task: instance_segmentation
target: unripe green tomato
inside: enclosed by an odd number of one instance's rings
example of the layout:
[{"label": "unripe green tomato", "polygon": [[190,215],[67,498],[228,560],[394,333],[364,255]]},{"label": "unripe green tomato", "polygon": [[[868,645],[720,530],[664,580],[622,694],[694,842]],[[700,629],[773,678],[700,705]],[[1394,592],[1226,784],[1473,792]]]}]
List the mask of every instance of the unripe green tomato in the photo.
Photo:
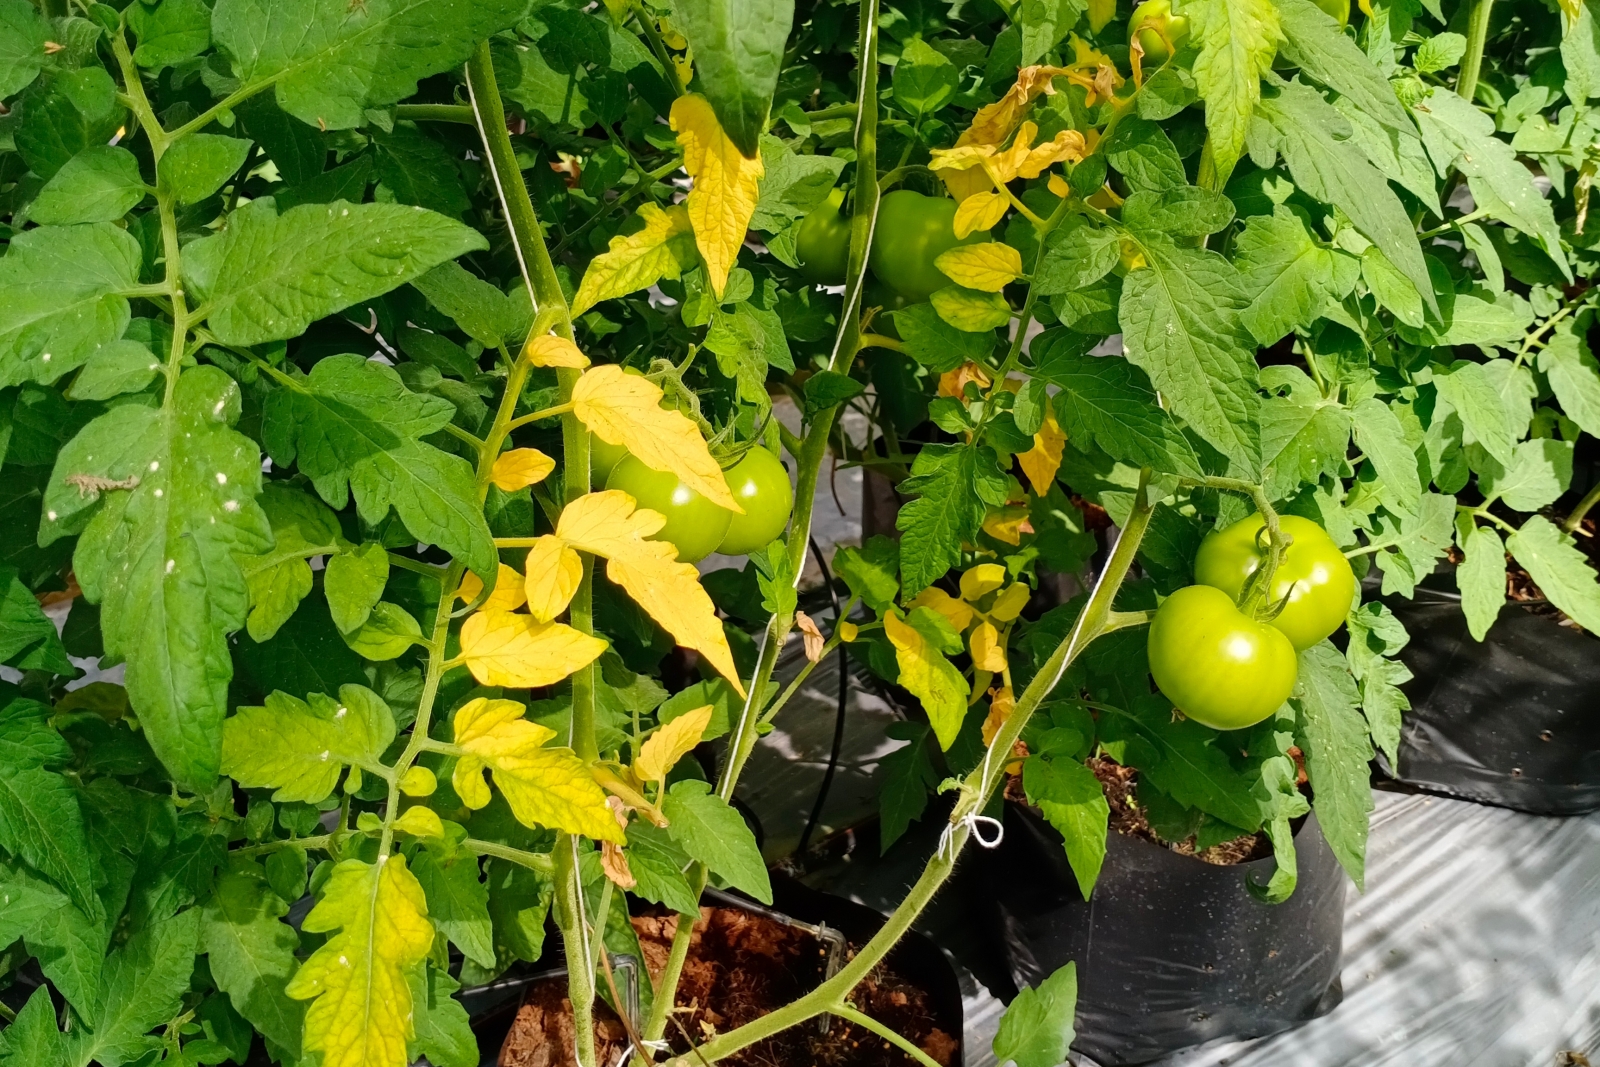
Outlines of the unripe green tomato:
[{"label": "unripe green tomato", "polygon": [[623,445],[612,445],[592,433],[588,436],[591,459],[591,484],[603,486],[610,474],[621,460],[630,454]]},{"label": "unripe green tomato", "polygon": [[615,466],[606,482],[606,490],[622,490],[631,496],[639,507],[657,512],[666,517],[666,525],[652,538],[667,541],[677,547],[679,561],[696,563],[714,551],[726,535],[733,513],[715,504],[681,481],[673,473],[655,471],[630,454]]},{"label": "unripe green tomato", "polygon": [[845,195],[843,189],[835,188],[821,205],[812,210],[801,223],[796,242],[796,250],[802,275],[812,284],[827,285],[843,284],[846,279],[850,239],[850,221],[842,216],[840,211]]},{"label": "unripe green tomato", "polygon": [[925,196],[912,190],[897,189],[881,197],[869,257],[869,266],[875,276],[911,302],[925,300],[934,292],[954,283],[933,262],[939,255],[950,248],[991,240],[988,231],[979,231],[960,239],[956,239],[953,224],[958,204],[950,198]]},{"label": "unripe green tomato", "polygon": [[1128,29],[1130,46],[1136,38],[1144,51],[1144,64],[1153,67],[1163,65],[1188,34],[1190,26],[1186,17],[1172,13],[1170,0],[1146,0],[1135,9],[1130,19]]},{"label": "unripe green tomato", "polygon": [[1245,616],[1226,593],[1204,584],[1181,588],[1160,605],[1150,625],[1147,645],[1150,671],[1162,693],[1189,718],[1220,731],[1248,728],[1273,714],[1291,694],[1297,678],[1297,655],[1285,634],[1270,625]]},{"label": "unripe green tomato", "polygon": [[[1356,593],[1357,582],[1347,559],[1326,532],[1315,522],[1297,515],[1281,515],[1279,528],[1293,539],[1280,561],[1267,599],[1271,607],[1288,598],[1283,611],[1270,623],[1285,634],[1297,650],[1307,649],[1333,634],[1345,621]],[[1196,582],[1222,590],[1237,601],[1247,579],[1267,560],[1263,517],[1256,514],[1207,535],[1197,553],[1194,566]]]},{"label": "unripe green tomato", "polygon": [[781,460],[763,447],[755,446],[725,474],[725,479],[735,499],[745,511],[743,515],[733,514],[727,531],[716,551],[730,555],[746,555],[767,546],[787,528],[793,504],[793,493],[788,473]]}]

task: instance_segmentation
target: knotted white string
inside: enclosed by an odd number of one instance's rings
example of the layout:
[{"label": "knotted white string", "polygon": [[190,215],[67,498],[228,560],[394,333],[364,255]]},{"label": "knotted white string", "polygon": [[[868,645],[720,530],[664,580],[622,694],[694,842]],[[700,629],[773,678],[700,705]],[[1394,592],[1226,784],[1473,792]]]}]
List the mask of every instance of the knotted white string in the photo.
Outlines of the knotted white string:
[{"label": "knotted white string", "polygon": [[[955,831],[960,827],[965,827],[980,847],[991,850],[1000,846],[1004,836],[1004,826],[1000,821],[991,817],[975,813],[969,813],[956,822],[948,823],[942,832],[938,850],[938,856],[951,862],[955,860]],[[993,838],[986,838],[980,830],[980,824],[993,828]]]}]

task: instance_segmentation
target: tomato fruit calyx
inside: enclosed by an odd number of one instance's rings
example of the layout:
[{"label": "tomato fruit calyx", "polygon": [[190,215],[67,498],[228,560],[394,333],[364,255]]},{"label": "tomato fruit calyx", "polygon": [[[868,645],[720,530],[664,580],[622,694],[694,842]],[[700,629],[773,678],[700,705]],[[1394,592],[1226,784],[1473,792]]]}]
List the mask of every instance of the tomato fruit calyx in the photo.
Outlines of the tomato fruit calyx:
[{"label": "tomato fruit calyx", "polygon": [[788,525],[793,503],[793,493],[788,472],[781,460],[765,448],[758,445],[749,450],[735,465],[724,472],[725,479],[736,500],[744,510],[744,515],[734,514],[716,551],[730,555],[746,555],[765,547],[782,534]]},{"label": "tomato fruit calyx", "polygon": [[1291,695],[1298,677],[1297,653],[1289,640],[1278,628],[1245,615],[1226,592],[1204,584],[1179,589],[1160,605],[1151,621],[1147,642],[1150,671],[1159,689],[1185,716],[1217,730],[1245,729],[1273,715]]},{"label": "tomato fruit calyx", "polygon": [[1308,649],[1334,633],[1344,622],[1355,601],[1358,583],[1346,557],[1324,530],[1313,521],[1296,515],[1282,515],[1278,520],[1280,531],[1291,539],[1271,577],[1271,588],[1260,588],[1265,576],[1256,577],[1269,556],[1264,518],[1258,513],[1207,535],[1195,557],[1195,582],[1219,589],[1250,609],[1258,603],[1270,623],[1286,635],[1296,650]]}]

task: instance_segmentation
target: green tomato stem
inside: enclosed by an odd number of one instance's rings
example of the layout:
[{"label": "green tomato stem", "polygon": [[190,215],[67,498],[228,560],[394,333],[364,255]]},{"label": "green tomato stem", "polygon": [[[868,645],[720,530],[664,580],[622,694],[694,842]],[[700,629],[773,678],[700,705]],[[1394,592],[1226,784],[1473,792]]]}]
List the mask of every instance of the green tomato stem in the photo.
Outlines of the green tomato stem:
[{"label": "green tomato stem", "polygon": [[1460,72],[1457,85],[1457,94],[1469,102],[1474,100],[1480,73],[1492,8],[1494,0],[1473,0],[1469,21],[1466,50],[1460,64]]},{"label": "green tomato stem", "polygon": [[1576,532],[1587,514],[1600,499],[1600,482],[1596,483],[1586,494],[1561,525],[1563,530],[1570,534]]},{"label": "green tomato stem", "polygon": [[900,1049],[924,1067],[942,1067],[939,1063],[913,1043],[892,1029],[845,1003],[841,1002],[830,1006],[828,1012],[876,1034]]}]

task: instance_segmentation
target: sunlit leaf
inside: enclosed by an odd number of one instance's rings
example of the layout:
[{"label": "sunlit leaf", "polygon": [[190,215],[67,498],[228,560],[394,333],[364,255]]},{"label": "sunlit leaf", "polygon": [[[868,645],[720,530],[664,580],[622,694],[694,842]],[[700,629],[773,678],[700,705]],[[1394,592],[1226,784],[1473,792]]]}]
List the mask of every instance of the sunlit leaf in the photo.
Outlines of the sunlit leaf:
[{"label": "sunlit leaf", "polygon": [[899,684],[913,694],[922,703],[942,749],[948,750],[955,741],[965,717],[968,687],[959,670],[915,628],[892,611],[883,618],[885,632],[894,648],[900,672]]},{"label": "sunlit leaf", "polygon": [[713,292],[720,298],[724,292],[756,206],[764,165],[760,157],[746,158],[724,132],[709,101],[695,93],[679,97],[671,108],[671,125],[684,152],[685,168],[694,181],[687,202],[688,213]]},{"label": "sunlit leaf", "polygon": [[538,449],[530,448],[517,448],[501,453],[494,462],[491,477],[493,484],[503,491],[509,493],[543,481],[555,468],[554,460]]},{"label": "sunlit leaf", "polygon": [[528,604],[530,616],[539,621],[548,621],[565,611],[581,581],[583,570],[581,558],[557,536],[547,535],[540,537],[529,551],[525,567],[526,579],[521,588]]},{"label": "sunlit leaf", "polygon": [[243,707],[223,724],[222,771],[247,788],[274,788],[273,801],[320,802],[332,792],[345,766],[378,767],[384,750],[394,736],[396,727],[391,709],[372,691],[358,685],[341,686],[338,700],[316,692],[303,701],[280,691],[269,694],[264,706]]},{"label": "sunlit leaf", "polygon": [[662,781],[675,764],[700,741],[714,711],[712,706],[708,705],[681,715],[662,725],[645,741],[634,763],[634,769],[640,778],[649,781]]},{"label": "sunlit leaf", "polygon": [[648,202],[637,213],[645,226],[635,233],[613,237],[606,252],[595,257],[589,264],[572,304],[573,315],[579,315],[600,301],[616,298],[645,288],[664,278],[677,279],[696,259],[695,245],[688,209],[680,204],[665,209]]},{"label": "sunlit leaf", "polygon": [[461,630],[460,643],[466,666],[481,684],[526,688],[550,685],[594,661],[607,646],[606,642],[560,623],[540,622],[531,616],[485,609],[467,619]]},{"label": "sunlit leaf", "polygon": [[[514,568],[502,563],[498,565],[498,578],[494,589],[482,606],[482,610],[491,611],[513,612],[522,607],[526,600],[522,577]],[[476,575],[469,571],[464,573],[456,594],[457,599],[472,604],[482,592],[483,583]]]}]

